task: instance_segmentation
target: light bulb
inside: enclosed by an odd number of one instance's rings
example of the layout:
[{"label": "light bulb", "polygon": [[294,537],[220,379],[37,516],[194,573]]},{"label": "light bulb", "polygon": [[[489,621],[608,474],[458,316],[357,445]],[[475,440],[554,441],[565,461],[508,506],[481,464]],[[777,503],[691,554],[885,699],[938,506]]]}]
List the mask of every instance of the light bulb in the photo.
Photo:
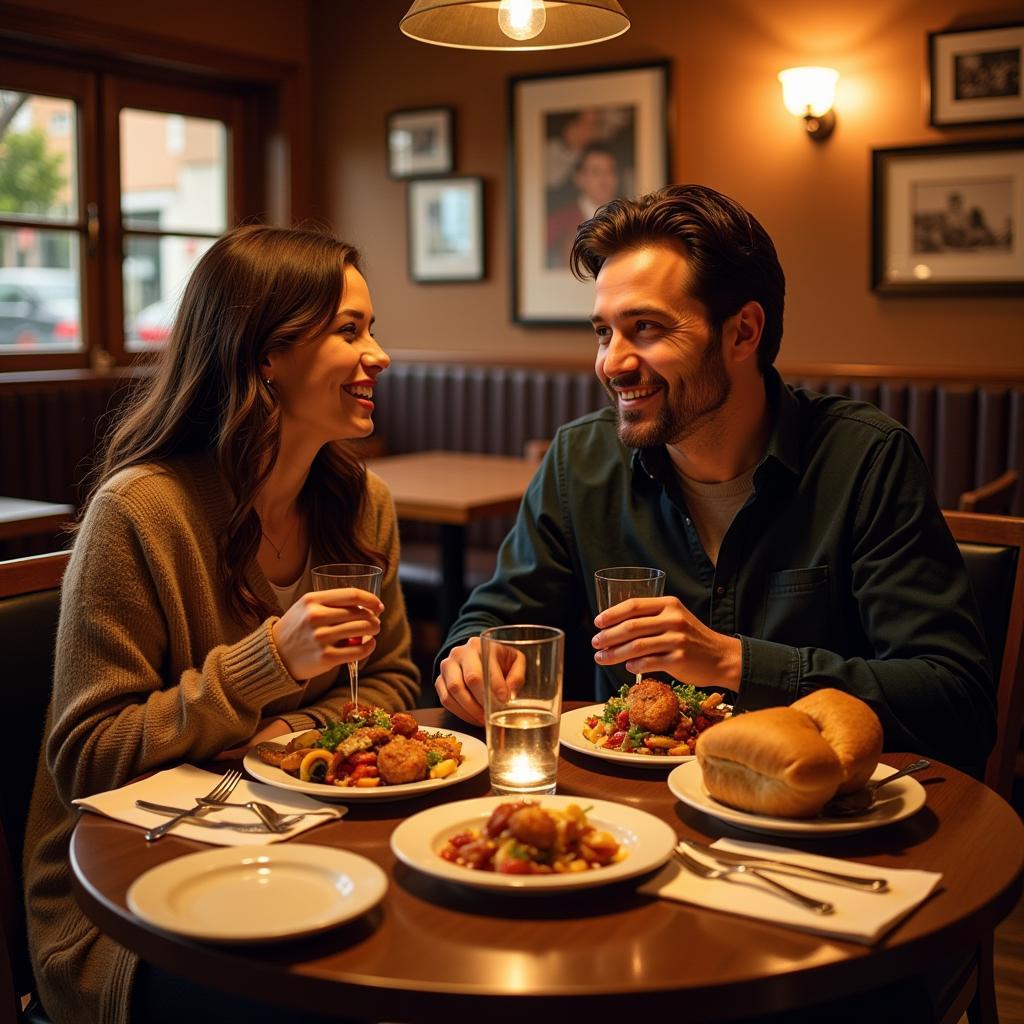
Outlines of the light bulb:
[{"label": "light bulb", "polygon": [[838,72],[830,68],[818,67],[794,67],[779,72],[778,79],[782,84],[784,105],[791,114],[802,117],[809,115],[819,119],[833,107],[836,83],[839,77]]},{"label": "light bulb", "polygon": [[521,41],[534,38],[542,32],[546,23],[546,13],[544,0],[501,0],[498,10],[498,21],[500,29],[507,37]]}]

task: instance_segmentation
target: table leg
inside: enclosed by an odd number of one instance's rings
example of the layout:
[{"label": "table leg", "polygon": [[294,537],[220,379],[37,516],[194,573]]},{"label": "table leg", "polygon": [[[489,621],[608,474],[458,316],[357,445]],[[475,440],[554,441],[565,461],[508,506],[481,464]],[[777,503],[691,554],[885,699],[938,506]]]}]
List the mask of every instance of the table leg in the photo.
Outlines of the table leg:
[{"label": "table leg", "polygon": [[445,635],[456,617],[464,599],[465,589],[465,527],[454,524],[441,524],[440,529],[441,555],[441,573],[442,577],[438,619]]}]

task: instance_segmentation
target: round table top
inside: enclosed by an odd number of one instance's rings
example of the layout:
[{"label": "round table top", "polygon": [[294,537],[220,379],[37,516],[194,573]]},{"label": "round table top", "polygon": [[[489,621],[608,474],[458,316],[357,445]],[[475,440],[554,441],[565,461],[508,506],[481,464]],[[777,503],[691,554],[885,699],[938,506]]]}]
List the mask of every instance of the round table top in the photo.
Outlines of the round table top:
[{"label": "round table top", "polygon": [[[411,814],[440,803],[490,794],[486,774],[412,801],[350,804],[347,817],[303,833],[298,841],[342,848],[374,860],[388,874],[389,889],[382,903],[362,918],[315,937],[256,947],[219,947],[160,932],[128,912],[125,892],[139,875],[162,862],[210,847],[172,834],[149,845],[138,828],[85,812],[73,833],[70,852],[77,897],[85,913],[105,932],[159,967],[203,983],[286,1006],[376,1020],[437,1020],[441,1013],[483,1011],[494,1021],[557,1009],[608,1014],[673,1008],[712,1022],[751,1012],[779,1012],[863,990],[934,965],[939,958],[969,949],[1011,911],[1020,895],[1024,853],[1024,827],[1013,809],[987,787],[940,763],[917,776],[928,792],[925,808],[904,821],[866,832],[820,840],[775,839],[739,830],[677,801],[664,783],[668,770],[633,769],[563,749],[558,772],[558,794],[617,801],[649,812],[669,823],[681,838],[709,842],[721,837],[760,840],[890,868],[915,868],[943,873],[938,891],[875,946],[869,947],[636,893],[637,879],[570,893],[521,896],[465,888],[424,875],[398,862],[388,846],[392,829]],[[474,731],[437,708],[415,713],[422,724]],[[913,755],[885,754],[884,763],[902,768]]]}]

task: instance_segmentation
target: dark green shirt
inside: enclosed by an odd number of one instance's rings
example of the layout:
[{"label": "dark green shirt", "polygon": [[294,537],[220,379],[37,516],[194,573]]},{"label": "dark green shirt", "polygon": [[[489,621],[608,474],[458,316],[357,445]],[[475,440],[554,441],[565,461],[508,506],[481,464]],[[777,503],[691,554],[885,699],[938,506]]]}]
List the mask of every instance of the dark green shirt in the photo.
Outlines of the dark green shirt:
[{"label": "dark green shirt", "polygon": [[741,638],[743,655],[739,710],[784,705],[815,689],[835,686],[864,700],[875,709],[885,729],[886,749],[914,751],[978,772],[995,739],[995,700],[987,655],[960,553],[939,510],[922,457],[908,430],[870,405],[785,386],[773,370],[765,380],[773,426],[768,446],[754,473],[753,492],[724,535],[716,566],[705,554],[664,447],[632,451],[618,441],[614,409],[591,414],[560,428],[526,494],[514,527],[501,546],[495,576],[473,592],[450,631],[444,651],[497,623],[539,623],[561,626],[567,633],[565,697],[603,700],[630,677],[622,665],[593,670],[594,570],[615,565],[648,565],[666,570],[666,590],[714,630]]}]

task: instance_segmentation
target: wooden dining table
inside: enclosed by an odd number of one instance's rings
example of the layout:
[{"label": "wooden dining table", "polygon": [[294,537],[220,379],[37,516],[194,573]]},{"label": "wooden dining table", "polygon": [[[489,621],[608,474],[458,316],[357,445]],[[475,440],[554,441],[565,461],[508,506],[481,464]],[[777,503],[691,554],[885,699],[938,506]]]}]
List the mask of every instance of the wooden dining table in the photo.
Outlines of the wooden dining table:
[{"label": "wooden dining table", "polygon": [[398,518],[440,525],[441,589],[438,617],[444,630],[450,625],[463,601],[465,593],[465,547],[466,527],[471,523],[492,517],[514,514],[538,465],[531,459],[489,454],[434,450],[367,459],[367,466],[384,480],[393,495]]},{"label": "wooden dining table", "polygon": [[[350,802],[348,816],[303,833],[298,841],[343,849],[365,856],[385,870],[390,885],[381,904],[362,917],[318,936],[259,946],[217,946],[159,931],[128,911],[125,893],[138,876],[158,864],[210,847],[173,835],[147,845],[139,828],[85,812],[74,831],[69,849],[76,896],[83,910],[100,929],[160,968],[198,982],[274,1004],[355,1019],[417,1022],[447,1020],[521,1021],[524,1016],[651,1020],[653,1012],[684,1020],[718,1021],[758,1013],[779,1013],[860,992],[933,967],[947,957],[970,951],[1017,904],[1024,867],[1024,825],[1010,806],[986,786],[938,762],[918,776],[927,793],[926,805],[910,818],[872,830],[824,839],[777,839],[740,830],[677,801],[665,783],[668,769],[633,769],[563,749],[558,768],[559,794],[614,801],[649,812],[671,825],[680,838],[708,842],[723,837],[772,842],[891,869],[915,868],[942,873],[942,882],[930,898],[872,947],[638,894],[638,879],[572,892],[533,894],[489,892],[435,879],[397,861],[388,844],[393,828],[416,812],[449,801],[488,795],[487,773],[416,799],[391,802]],[[474,731],[439,708],[417,711],[421,724]],[[913,754],[886,754],[884,763],[902,768]]]}]

